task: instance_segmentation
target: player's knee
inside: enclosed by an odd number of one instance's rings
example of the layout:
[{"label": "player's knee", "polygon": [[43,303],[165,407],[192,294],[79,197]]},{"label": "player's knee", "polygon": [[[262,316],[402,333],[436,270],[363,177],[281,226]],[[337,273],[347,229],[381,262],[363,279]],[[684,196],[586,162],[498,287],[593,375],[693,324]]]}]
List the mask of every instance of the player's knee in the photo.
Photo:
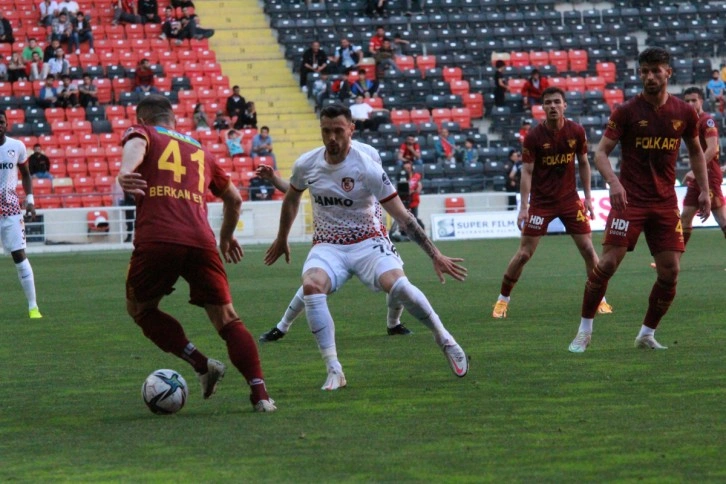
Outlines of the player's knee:
[{"label": "player's knee", "polygon": [[517,259],[520,265],[524,265],[528,263],[532,257],[533,255],[533,251],[528,249],[520,249],[517,253]]},{"label": "player's knee", "polygon": [[394,304],[396,303],[405,304],[410,302],[415,298],[413,293],[415,288],[406,277],[400,277],[393,284],[389,293],[389,301]]}]

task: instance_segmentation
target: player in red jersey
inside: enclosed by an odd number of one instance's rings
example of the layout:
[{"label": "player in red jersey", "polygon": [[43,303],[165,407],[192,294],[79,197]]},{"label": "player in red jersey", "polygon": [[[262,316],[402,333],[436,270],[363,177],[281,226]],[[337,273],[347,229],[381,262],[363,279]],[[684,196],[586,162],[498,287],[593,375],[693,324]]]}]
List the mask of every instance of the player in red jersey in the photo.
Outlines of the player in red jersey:
[{"label": "player in red jersey", "polygon": [[[703,109],[704,93],[699,87],[690,87],[684,91],[684,100],[696,109],[699,116],[698,129],[700,142],[707,164],[709,192],[713,216],[726,236],[726,205],[721,186],[726,165],[722,167],[719,161],[720,150],[719,145],[719,134],[714,120],[710,114],[706,113]],[[699,208],[698,199],[700,191],[696,184],[693,172],[689,170],[684,179],[688,187],[681,216],[684,240],[684,245],[688,243],[692,230],[692,222]]]},{"label": "player in red jersey", "polygon": [[[641,232],[645,233],[647,243],[656,263],[657,279],[650,294],[648,308],[635,342],[635,348],[667,349],[655,340],[654,332],[675,297],[680,257],[685,248],[675,189],[675,167],[682,138],[686,144],[692,169],[701,191],[698,198],[700,216],[704,219],[711,215],[705,159],[698,138],[698,116],[693,107],[667,92],[668,80],[672,74],[668,52],[660,48],[648,48],[639,55],[639,73],[643,86],[642,92],[621,105],[613,112],[595,154],[596,166],[610,187],[611,210],[607,220],[603,252],[599,262],[588,276],[583,298],[581,323],[577,335],[570,345],[569,350],[576,353],[584,352],[590,343],[594,318],[599,302],[606,292],[608,283],[628,251],[633,251]],[[608,157],[619,141],[622,148],[621,170],[619,176],[614,173]]]},{"label": "player in red jersey", "polygon": [[204,399],[209,398],[224,375],[225,367],[221,362],[206,357],[188,340],[180,323],[170,315],[159,310],[158,306],[162,297],[171,293],[179,277],[185,278],[190,288],[190,303],[203,307],[215,328],[226,343],[230,360],[244,376],[251,390],[250,399],[255,411],[266,412],[277,410],[266,389],[255,340],[241,321],[232,304],[228,281],[212,229],[208,223],[205,193],[207,189],[222,199],[224,205],[219,247],[226,261],[236,263],[243,257],[243,250],[233,234],[238,221],[242,201],[240,195],[214,157],[195,140],[174,130],[175,120],[170,101],[159,95],[151,95],[144,98],[137,107],[138,124],[129,128],[123,136],[123,157],[118,180],[121,187],[136,197],[137,217],[134,245],[126,282],[127,311],[149,339],[165,352],[169,352],[191,364],[199,377]]},{"label": "player in red jersey", "polygon": [[[506,318],[510,294],[524,268],[533,255],[542,236],[546,234],[549,223],[555,218],[560,218],[567,231],[571,235],[585,262],[588,274],[598,262],[598,257],[592,243],[588,214],[593,215],[590,186],[590,166],[587,154],[587,141],[583,126],[565,118],[564,113],[567,107],[564,91],[558,87],[548,87],[543,92],[542,103],[547,120],[528,131],[523,144],[523,163],[520,190],[522,203],[517,219],[517,224],[522,230],[519,249],[510,261],[503,277],[500,294],[491,316],[495,318]],[[584,202],[579,198],[576,185],[575,162],[577,157],[577,165],[585,196]],[[612,308],[603,300],[599,306],[599,313],[612,313]]]}]

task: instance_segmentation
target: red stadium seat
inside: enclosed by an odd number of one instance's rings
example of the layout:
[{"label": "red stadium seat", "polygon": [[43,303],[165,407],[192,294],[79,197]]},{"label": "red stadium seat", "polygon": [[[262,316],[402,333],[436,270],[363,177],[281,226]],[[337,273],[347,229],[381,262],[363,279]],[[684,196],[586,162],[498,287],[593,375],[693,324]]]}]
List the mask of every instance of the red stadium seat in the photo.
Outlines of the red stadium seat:
[{"label": "red stadium seat", "polygon": [[256,168],[262,165],[264,165],[274,167],[275,161],[274,163],[274,158],[270,156],[258,156],[253,159],[255,167]]},{"label": "red stadium seat", "polygon": [[543,108],[541,104],[537,104],[533,105],[531,110],[532,116],[536,121],[540,122],[546,119],[546,115]]},{"label": "red stadium seat", "polygon": [[569,62],[568,55],[567,51],[555,50],[557,51],[549,51],[549,63],[557,68],[557,72],[565,72],[569,70]]},{"label": "red stadium seat", "polygon": [[548,52],[544,51],[531,51],[529,54],[529,59],[531,65],[538,68],[550,64],[549,56]]},{"label": "red stadium seat", "polygon": [[232,159],[233,170],[242,173],[244,173],[254,170],[254,161],[251,157],[247,156],[237,156]]},{"label": "red stadium seat", "polygon": [[102,162],[106,163],[105,149],[97,145],[95,146],[90,146],[84,147],[84,154],[85,158],[88,163]]},{"label": "red stadium seat", "polygon": [[617,70],[616,65],[611,62],[597,62],[596,65],[596,69],[597,75],[603,77],[608,85],[609,84],[616,82]]},{"label": "red stadium seat", "polygon": [[74,178],[81,176],[88,176],[87,165],[84,161],[73,161],[71,162],[67,162],[66,165],[69,177]]},{"label": "red stadium seat", "polygon": [[398,68],[402,70],[409,70],[415,68],[415,60],[412,56],[404,55],[399,55],[395,57],[395,62]]},{"label": "red stadium seat", "polygon": [[508,89],[510,93],[515,94],[520,94],[524,85],[526,81],[525,79],[515,78],[510,78],[507,82]]},{"label": "red stadium seat", "polygon": [[434,122],[440,127],[442,123],[448,121],[452,121],[452,116],[450,108],[435,108],[431,111],[433,123]]},{"label": "red stadium seat", "polygon": [[471,120],[471,114],[469,109],[465,107],[455,107],[451,109],[451,117],[453,121],[459,124],[460,128],[464,129],[468,129],[472,127]]},{"label": "red stadium seat", "polygon": [[54,122],[61,121],[66,121],[65,113],[65,109],[52,107],[53,108],[46,108],[44,112],[45,112],[45,117],[48,122],[52,126]]},{"label": "red stadium seat", "polygon": [[11,126],[18,123],[23,123],[25,120],[25,111],[21,109],[7,109],[5,112],[7,120],[7,123]]},{"label": "red stadium seat", "polygon": [[80,136],[88,134],[92,134],[92,127],[91,122],[84,119],[79,119],[71,121],[71,125],[74,133],[78,135],[80,141]]},{"label": "red stadium seat", "polygon": [[107,193],[112,191],[112,188],[115,182],[115,177],[108,175],[99,175],[94,178],[94,183],[98,192]]},{"label": "red stadium seat", "polygon": [[43,209],[53,209],[62,208],[62,202],[60,197],[56,195],[40,195],[35,197],[36,204],[36,208]]},{"label": "red stadium seat", "polygon": [[436,57],[432,55],[421,55],[416,57],[416,66],[421,72],[423,74],[429,69],[436,67]]},{"label": "red stadium seat", "polygon": [[73,193],[74,188],[72,178],[68,177],[59,177],[53,179],[53,193],[57,195],[64,195]]},{"label": "red stadium seat", "polygon": [[96,85],[97,89],[98,102],[101,104],[107,104],[111,103],[113,99],[112,94],[112,84],[110,79],[99,78],[94,80],[94,84]]},{"label": "red stadium seat", "polygon": [[466,208],[465,199],[462,197],[446,197],[445,200],[445,213],[461,213],[466,212]]},{"label": "red stadium seat", "polygon": [[107,161],[110,163],[114,161],[120,161],[122,157],[122,150],[121,146],[115,144],[113,145],[105,145],[104,149]]},{"label": "red stadium seat", "polygon": [[573,49],[568,52],[569,68],[570,71],[579,72],[586,72],[588,69],[588,55],[586,50],[577,49]]},{"label": "red stadium seat", "polygon": [[624,102],[624,92],[620,89],[606,89],[603,93],[604,100],[610,107],[612,110],[616,106]]},{"label": "red stadium seat", "polygon": [[[225,75],[214,75],[209,77],[211,84],[211,88],[218,91],[219,88],[229,88],[230,84],[229,76]],[[222,99],[219,96],[218,99]]]},{"label": "red stadium seat", "polygon": [[426,123],[431,121],[431,114],[429,110],[420,108],[415,108],[410,110],[410,122],[418,124],[422,123]]},{"label": "red stadium seat", "polygon": [[467,80],[452,80],[450,83],[451,93],[455,95],[459,95],[463,97],[469,94],[470,85]]},{"label": "red stadium seat", "polygon": [[33,194],[41,195],[47,195],[53,193],[52,180],[50,179],[35,178],[32,180]]},{"label": "red stadium seat", "polygon": [[481,93],[470,93],[462,97],[464,105],[470,110],[471,118],[479,119],[483,117],[485,113],[483,97]]},{"label": "red stadium seat", "polygon": [[391,124],[397,125],[405,123],[410,123],[411,121],[410,111],[403,109],[393,109],[390,113]]},{"label": "red stadium seat", "polygon": [[583,93],[586,91],[585,79],[581,77],[567,77],[566,80],[566,91],[573,91]]},{"label": "red stadium seat", "polygon": [[78,107],[65,108],[65,114],[66,120],[71,122],[79,120],[85,120],[85,109]]},{"label": "red stadium seat", "polygon": [[[108,163],[104,160],[91,161],[87,161],[87,167],[89,176],[93,177],[101,175],[109,175]],[[100,150],[102,148],[97,148]]]},{"label": "red stadium seat", "polygon": [[604,91],[606,84],[605,78],[598,76],[588,76],[584,78],[586,90],[591,90]]},{"label": "red stadium seat", "polygon": [[530,57],[528,52],[510,52],[510,65],[517,68],[521,67],[530,66]]},{"label": "red stadium seat", "polygon": [[96,189],[95,184],[93,178],[86,176],[72,176],[75,192],[80,194],[89,193],[94,193]]},{"label": "red stadium seat", "polygon": [[74,195],[65,195],[62,199],[64,209],[65,208],[82,208],[83,206],[82,201],[82,197],[78,195]]},{"label": "red stadium seat", "polygon": [[33,96],[34,92],[33,83],[29,81],[21,81],[19,80],[13,83],[13,96]]}]

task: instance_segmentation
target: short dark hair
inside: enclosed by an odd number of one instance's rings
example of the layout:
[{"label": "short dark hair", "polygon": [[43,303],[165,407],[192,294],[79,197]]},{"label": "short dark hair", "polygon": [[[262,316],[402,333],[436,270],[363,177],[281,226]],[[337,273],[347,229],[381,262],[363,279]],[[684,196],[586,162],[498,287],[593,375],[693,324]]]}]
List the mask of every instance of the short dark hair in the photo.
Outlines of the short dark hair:
[{"label": "short dark hair", "polygon": [[154,125],[160,122],[170,123],[175,120],[172,105],[167,97],[157,94],[152,94],[145,96],[139,103],[136,112],[137,118],[145,124]]},{"label": "short dark hair", "polygon": [[566,97],[565,92],[562,88],[561,88],[557,86],[550,86],[545,89],[542,93],[542,98],[543,100],[546,95],[559,94],[562,98],[564,101]]},{"label": "short dark hair", "polygon": [[269,127],[267,126],[261,126],[260,131],[265,130],[269,131]]},{"label": "short dark hair", "polygon": [[0,109],[0,118],[5,118],[7,122],[7,117],[4,109]]},{"label": "short dark hair", "polygon": [[333,103],[323,108],[320,113],[321,118],[325,117],[328,118],[335,118],[342,115],[348,120],[346,121],[352,122],[352,115],[350,109],[346,106],[340,103]]},{"label": "short dark hair", "polygon": [[700,88],[696,86],[691,86],[693,87],[686,88],[683,93],[684,97],[685,95],[696,94],[702,101],[705,98],[704,91]]},{"label": "short dark hair", "polygon": [[495,66],[497,69],[502,67],[506,66],[506,62],[500,59],[495,62]]},{"label": "short dark hair", "polygon": [[651,47],[644,50],[639,54],[638,59],[638,64],[663,64],[670,65],[671,56],[665,49],[658,47]]}]

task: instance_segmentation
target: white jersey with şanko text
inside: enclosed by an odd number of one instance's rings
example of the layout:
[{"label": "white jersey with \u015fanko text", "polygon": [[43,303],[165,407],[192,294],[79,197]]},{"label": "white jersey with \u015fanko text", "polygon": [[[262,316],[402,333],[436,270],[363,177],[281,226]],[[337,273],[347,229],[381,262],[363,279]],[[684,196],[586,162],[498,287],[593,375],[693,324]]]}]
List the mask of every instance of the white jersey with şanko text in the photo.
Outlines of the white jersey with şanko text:
[{"label": "white jersey with \u015fanko text", "polygon": [[358,143],[351,143],[350,151],[344,161],[335,165],[328,164],[324,159],[325,148],[321,147],[304,154],[295,162],[290,182],[292,187],[300,192],[309,188],[313,209],[314,232],[313,243],[352,244],[374,237],[387,236],[377,201],[384,202],[397,196],[396,189],[389,180],[380,163],[371,157],[372,147]]},{"label": "white jersey with \u015fanko text", "polygon": [[20,141],[6,136],[4,143],[0,147],[0,215],[5,216],[18,215],[22,213],[18,196],[16,191],[18,182],[18,165],[26,163],[27,159],[27,153],[26,146]]}]

